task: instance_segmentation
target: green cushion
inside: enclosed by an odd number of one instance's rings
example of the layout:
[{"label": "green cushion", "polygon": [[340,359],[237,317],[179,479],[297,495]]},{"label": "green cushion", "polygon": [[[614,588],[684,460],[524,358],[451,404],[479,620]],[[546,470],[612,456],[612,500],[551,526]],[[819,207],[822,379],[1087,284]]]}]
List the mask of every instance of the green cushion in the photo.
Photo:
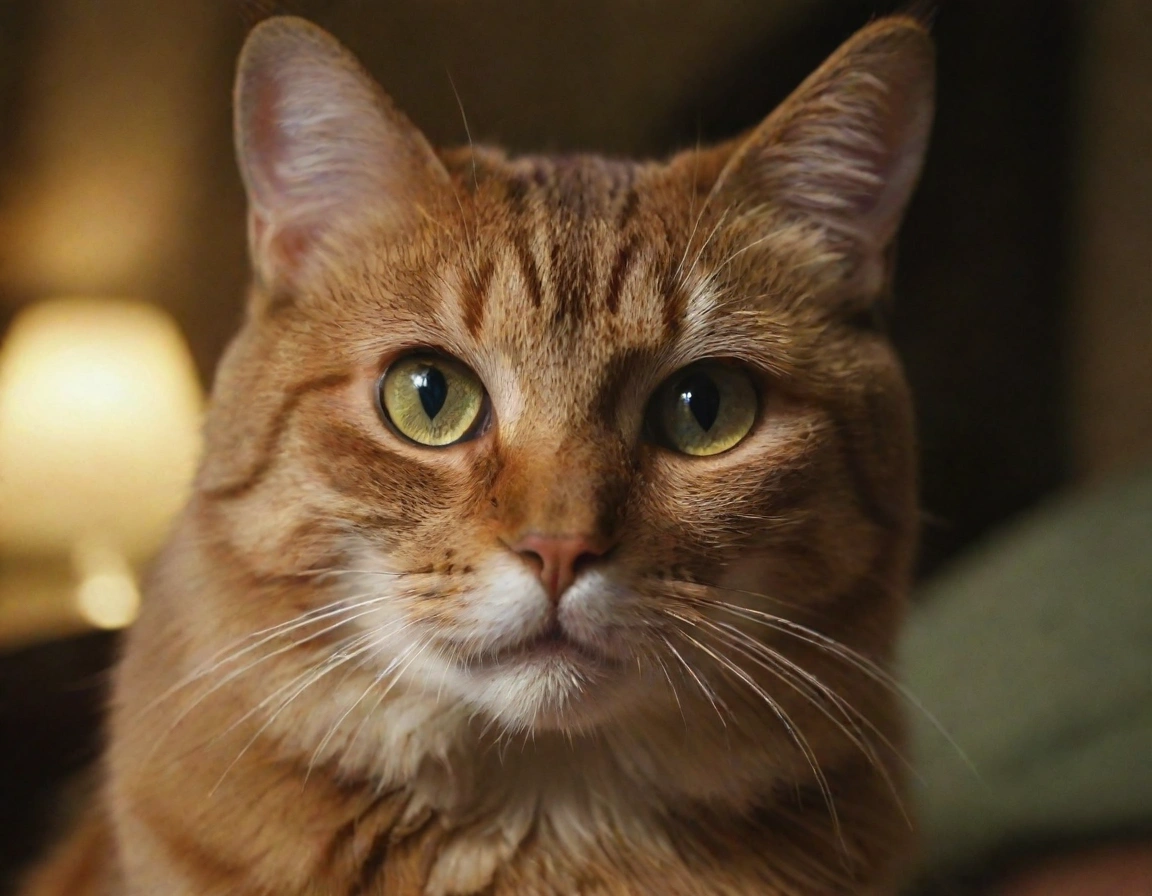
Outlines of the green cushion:
[{"label": "green cushion", "polygon": [[970,553],[957,566],[924,589],[903,645],[903,677],[909,689],[963,750],[972,767],[920,711],[913,709],[916,763],[922,779],[916,789],[924,835],[924,865],[931,868],[960,866],[1016,844],[1093,837],[1152,825],[1152,470],[1138,477],[1085,495],[1073,495],[1037,512]]}]

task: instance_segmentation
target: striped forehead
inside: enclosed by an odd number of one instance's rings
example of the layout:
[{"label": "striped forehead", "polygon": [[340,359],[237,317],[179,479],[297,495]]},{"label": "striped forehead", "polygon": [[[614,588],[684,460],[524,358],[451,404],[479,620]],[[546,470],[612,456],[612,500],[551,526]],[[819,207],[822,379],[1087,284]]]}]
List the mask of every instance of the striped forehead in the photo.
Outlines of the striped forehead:
[{"label": "striped forehead", "polygon": [[645,181],[650,177],[651,167],[590,157],[526,158],[507,164],[494,190],[496,198],[480,212],[486,226],[479,229],[470,264],[461,272],[458,298],[460,318],[472,339],[512,343],[507,347],[526,351],[541,343],[576,350],[580,343],[608,338],[631,347],[664,343],[677,336],[687,304],[688,280],[677,264],[677,228],[653,211],[644,200]]},{"label": "striped forehead", "polygon": [[[450,238],[440,262],[437,310],[431,315],[436,329],[445,331],[445,347],[475,368],[495,394],[501,393],[539,422],[603,418],[618,409],[621,395],[654,386],[652,380],[693,341],[693,320],[706,297],[702,277],[685,250],[691,205],[687,197],[662,197],[651,185],[659,176],[659,167],[587,157],[564,158],[546,157],[501,161],[497,170],[480,167],[475,182],[466,164],[458,172],[457,184],[472,196],[462,196],[461,234]],[[670,215],[661,208],[661,200],[675,209]]]}]

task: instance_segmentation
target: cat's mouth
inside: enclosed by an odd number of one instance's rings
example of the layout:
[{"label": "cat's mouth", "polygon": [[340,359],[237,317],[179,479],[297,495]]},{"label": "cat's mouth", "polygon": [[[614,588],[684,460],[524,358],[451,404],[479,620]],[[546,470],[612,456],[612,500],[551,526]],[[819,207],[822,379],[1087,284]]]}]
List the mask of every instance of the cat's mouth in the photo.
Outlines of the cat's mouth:
[{"label": "cat's mouth", "polygon": [[472,671],[482,671],[506,666],[566,661],[584,667],[606,667],[618,665],[618,661],[595,649],[577,641],[567,634],[559,622],[554,619],[544,631],[507,646],[460,659],[460,664]]}]

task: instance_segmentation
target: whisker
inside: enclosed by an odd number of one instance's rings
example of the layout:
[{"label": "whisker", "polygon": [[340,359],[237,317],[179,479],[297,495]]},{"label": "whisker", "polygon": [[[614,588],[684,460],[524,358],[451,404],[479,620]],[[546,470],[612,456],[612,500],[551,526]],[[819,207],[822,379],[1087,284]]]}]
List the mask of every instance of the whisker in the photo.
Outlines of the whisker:
[{"label": "whisker", "polygon": [[330,575],[353,574],[364,574],[392,578],[398,578],[411,576],[419,574],[409,571],[394,572],[372,569],[364,569],[345,567],[323,567],[294,572],[286,575],[285,578],[316,578]]},{"label": "whisker", "polygon": [[692,159],[693,164],[689,200],[688,218],[694,220],[681,257],[671,279],[679,285],[681,285],[680,276],[685,261],[690,250],[701,220],[708,204],[707,199],[702,203],[698,213],[696,209],[696,195],[698,191],[698,176],[700,156],[700,141],[698,135],[697,144]]},{"label": "whisker", "polygon": [[[241,676],[267,661],[311,642],[324,635],[373,612],[372,608],[362,611],[363,606],[375,604],[387,598],[382,597],[360,602],[325,615],[325,617],[350,613],[355,610],[362,610],[346,616],[318,631],[296,640],[261,656],[242,667],[231,671],[201,694],[181,711],[153,746],[152,751],[192,712],[206,699]],[[169,697],[184,687],[189,686],[269,641],[286,634],[287,630],[269,637],[217,663],[203,672],[169,689],[165,694]],[[306,622],[322,621],[322,619],[311,619]]]},{"label": "whisker", "polygon": [[214,734],[195,748],[199,748],[211,745],[234,730],[293,686],[327,664],[338,661],[342,661],[350,657],[349,651],[356,651],[374,635],[371,631],[344,638],[335,649],[314,663],[308,665],[266,697],[233,721],[221,731]]},{"label": "whisker", "polygon": [[[233,662],[280,636],[310,624],[371,604],[378,603],[388,597],[384,595],[364,600],[365,596],[376,592],[364,592],[360,594],[342,597],[323,606],[311,609],[282,623],[242,636],[220,649],[185,676],[139,710],[138,717],[142,717],[177,692],[222,666]],[[238,651],[234,650],[254,638],[262,638],[257,642],[249,645]]]},{"label": "whisker", "polygon": [[[382,672],[374,676],[359,696],[330,728],[311,755],[304,778],[305,785],[317,760],[340,727],[361,703],[384,676],[390,674],[397,661],[393,660]],[[372,652],[384,644],[396,632],[394,631],[382,637],[376,639],[370,643],[366,652],[370,656],[358,664],[356,668],[362,668],[370,658]],[[410,623],[406,623],[398,630],[402,631],[406,628],[410,627]]]},{"label": "whisker", "polygon": [[[784,726],[789,735],[807,761],[827,806],[835,834],[846,853],[847,847],[844,841],[838,812],[835,805],[830,786],[808,741],[797,728],[786,711],[748,673],[745,669],[725,655],[719,654],[686,632],[680,630],[680,635],[711,657],[723,668],[735,675],[755,694],[766,703]],[[687,624],[691,624],[690,620],[680,619]]]},{"label": "whisker", "polygon": [[[890,751],[910,769],[914,770],[911,763],[871,721],[812,673],[752,638],[745,632],[732,626],[700,618],[700,623],[713,630],[731,646],[758,666],[772,674],[803,697],[842,732],[880,774],[909,826],[913,823],[887,767],[881,760],[855,720],[862,720]],[[818,697],[821,693],[826,696],[844,717],[845,723],[834,716]],[[803,679],[816,689],[816,695],[802,688],[797,678]]]},{"label": "whisker", "polygon": [[[369,687],[373,687],[379,684],[387,675],[392,675],[392,679],[379,695],[356,729],[346,749],[350,751],[362,734],[369,719],[373,717],[388,695],[399,681],[407,669],[427,648],[431,643],[431,638],[425,638],[405,648],[383,671],[376,675]],[[409,658],[400,665],[405,656]]]},{"label": "whisker", "polygon": [[371,649],[371,645],[363,646],[364,639],[371,637],[371,633],[360,636],[358,647],[350,653],[336,654],[317,666],[309,669],[302,675],[296,677],[286,686],[279,689],[254,707],[220,733],[217,737],[225,736],[257,712],[266,707],[272,700],[302,677],[307,677],[306,681],[281,704],[251,737],[233,760],[228,765],[208,794],[209,799],[215,794],[233,768],[239,763],[247,752],[286,709],[303,693],[334,670],[360,655],[364,650]]},{"label": "whisker", "polygon": [[[472,221],[473,227],[470,231],[466,213],[458,191],[453,187],[453,194],[460,216],[461,225],[464,231],[465,242],[468,250],[465,256],[465,262],[470,275],[475,279],[478,275],[477,268],[478,259],[477,242],[479,235],[479,222],[477,217]],[[446,72],[450,86],[456,100],[463,124],[468,145],[474,193],[479,192],[475,150],[470,129],[461,98],[450,72]]]},{"label": "whisker", "polygon": [[[680,281],[681,286],[686,285],[691,279],[697,268],[704,253],[726,221],[731,212],[730,208],[724,210],[696,253],[689,269]],[[715,272],[710,272],[705,281],[705,288],[711,287]]]},{"label": "whisker", "polygon": [[[690,599],[749,621],[761,624],[822,649],[860,671],[904,700],[923,716],[946,741],[977,779],[983,781],[983,777],[969,756],[931,711],[901,682],[875,661],[831,637],[796,621],[760,610],[698,595],[690,595]],[[702,589],[726,591],[769,600],[773,598],[753,592],[713,585],[698,585],[694,583],[678,582],[682,585],[694,585]]]},{"label": "whisker", "polygon": [[727,720],[721,710],[721,705],[731,716],[731,712],[711,687],[707,686],[688,662],[666,636],[661,635],[661,640],[697,685],[716,712],[723,728],[727,728]]},{"label": "whisker", "polygon": [[680,714],[686,730],[689,728],[687,717],[684,710],[679,693],[672,678],[667,665],[661,657],[653,653],[651,657],[661,670],[668,684]]},{"label": "whisker", "polygon": [[478,191],[478,181],[475,157],[475,147],[461,97],[450,71],[445,72],[457,103],[458,109],[460,113],[470,153],[471,169],[474,191]]},{"label": "whisker", "polygon": [[[683,596],[693,600],[711,601],[716,599],[708,596],[715,592],[723,592],[742,595],[783,607],[799,610],[810,610],[810,605],[793,600],[788,600],[774,595],[719,585],[713,583],[692,581],[684,579],[670,579],[665,584],[684,589],[694,589],[689,593],[685,595],[676,594],[677,598]],[[738,607],[732,604],[728,606]]]}]

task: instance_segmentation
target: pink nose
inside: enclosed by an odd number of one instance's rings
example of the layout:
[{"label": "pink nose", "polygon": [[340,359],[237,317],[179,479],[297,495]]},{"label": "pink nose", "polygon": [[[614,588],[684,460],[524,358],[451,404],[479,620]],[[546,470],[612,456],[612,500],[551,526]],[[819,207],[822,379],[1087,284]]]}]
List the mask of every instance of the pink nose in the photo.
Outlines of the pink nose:
[{"label": "pink nose", "polygon": [[558,603],[562,595],[571,585],[582,568],[606,553],[611,548],[605,541],[588,536],[553,536],[528,534],[510,547],[533,567],[553,603]]}]

